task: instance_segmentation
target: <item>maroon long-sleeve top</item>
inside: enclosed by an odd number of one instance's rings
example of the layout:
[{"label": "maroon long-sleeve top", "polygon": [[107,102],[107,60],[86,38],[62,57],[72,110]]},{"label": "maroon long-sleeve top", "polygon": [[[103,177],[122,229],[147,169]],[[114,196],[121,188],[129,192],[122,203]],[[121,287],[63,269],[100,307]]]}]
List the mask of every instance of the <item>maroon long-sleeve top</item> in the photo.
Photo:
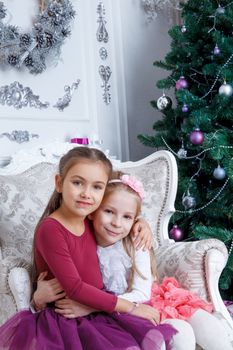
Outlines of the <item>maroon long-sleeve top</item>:
[{"label": "maroon long-sleeve top", "polygon": [[48,278],[56,277],[64,289],[68,297],[81,303],[102,311],[111,312],[114,310],[117,300],[116,296],[102,290],[103,284],[96,248],[96,243],[89,220],[85,220],[85,232],[80,236],[74,235],[55,219],[50,218],[46,218],[40,225],[36,233],[35,242],[35,259],[39,274],[41,271],[49,271]]}]

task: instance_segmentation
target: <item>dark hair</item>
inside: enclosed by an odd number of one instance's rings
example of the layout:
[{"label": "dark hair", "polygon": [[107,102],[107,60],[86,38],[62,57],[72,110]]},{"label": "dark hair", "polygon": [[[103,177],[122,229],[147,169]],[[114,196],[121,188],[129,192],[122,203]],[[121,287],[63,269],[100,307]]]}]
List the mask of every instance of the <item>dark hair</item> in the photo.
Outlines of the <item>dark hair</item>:
[{"label": "dark hair", "polygon": [[[109,178],[112,172],[112,165],[110,161],[103,152],[99,150],[94,148],[82,147],[75,147],[62,156],[60,160],[59,165],[58,171],[62,181],[63,182],[70,168],[77,164],[81,159],[85,159],[89,160],[93,162],[102,162],[105,167]],[[35,232],[38,226],[44,218],[48,216],[60,207],[61,202],[62,194],[54,190],[44,211],[38,223]]]},{"label": "dark hair", "polygon": [[[112,165],[110,161],[103,152],[95,148],[83,147],[75,147],[67,152],[66,154],[62,156],[59,163],[58,172],[61,177],[62,182],[63,182],[70,168],[76,164],[83,159],[88,160],[94,162],[101,162],[105,166],[109,179],[112,172]],[[60,207],[61,204],[62,194],[54,190],[44,211],[36,226],[35,230],[35,234],[40,224],[44,218],[48,216]],[[37,279],[37,271],[35,261],[33,261],[32,276],[32,284],[34,285]],[[33,257],[34,255],[35,239],[34,238],[33,247]]]}]

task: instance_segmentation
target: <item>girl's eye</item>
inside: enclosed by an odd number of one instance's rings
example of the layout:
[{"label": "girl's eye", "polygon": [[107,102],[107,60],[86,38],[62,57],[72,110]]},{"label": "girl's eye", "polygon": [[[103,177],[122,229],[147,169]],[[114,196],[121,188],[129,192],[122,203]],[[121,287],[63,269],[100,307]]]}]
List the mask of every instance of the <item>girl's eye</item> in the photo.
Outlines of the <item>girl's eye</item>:
[{"label": "girl's eye", "polygon": [[103,186],[99,185],[95,185],[94,188],[97,190],[103,190]]},{"label": "girl's eye", "polygon": [[82,184],[80,181],[74,181],[73,184],[79,186]]},{"label": "girl's eye", "polygon": [[112,214],[113,213],[112,210],[108,209],[103,210],[107,213]]},{"label": "girl's eye", "polygon": [[124,215],[124,218],[127,220],[133,220],[132,216],[128,215]]}]

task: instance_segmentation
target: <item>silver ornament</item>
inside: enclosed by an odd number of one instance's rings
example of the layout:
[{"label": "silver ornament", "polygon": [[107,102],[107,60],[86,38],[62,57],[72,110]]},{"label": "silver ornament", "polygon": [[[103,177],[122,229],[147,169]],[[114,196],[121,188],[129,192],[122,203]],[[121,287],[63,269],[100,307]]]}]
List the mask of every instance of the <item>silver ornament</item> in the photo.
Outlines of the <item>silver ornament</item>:
[{"label": "silver ornament", "polygon": [[17,103],[21,98],[21,93],[18,91],[13,91],[11,96],[13,103]]},{"label": "silver ornament", "polygon": [[195,207],[196,203],[196,202],[195,198],[191,196],[189,192],[188,191],[187,195],[184,195],[182,199],[182,203],[185,209],[186,210],[190,209],[194,207]]},{"label": "silver ornament", "polygon": [[186,26],[184,25],[182,25],[181,30],[182,33],[185,33],[187,30]]},{"label": "silver ornament", "polygon": [[102,60],[106,60],[108,56],[108,53],[105,47],[101,47],[99,50],[99,53],[100,57]]},{"label": "silver ornament", "polygon": [[178,150],[177,155],[179,159],[181,159],[186,158],[187,154],[187,151],[183,148],[182,148]]},{"label": "silver ornament", "polygon": [[231,85],[224,82],[225,83],[221,85],[219,89],[219,93],[220,95],[222,94],[228,97],[230,97],[233,93],[233,89]]},{"label": "silver ornament", "polygon": [[220,15],[225,13],[225,11],[224,7],[223,7],[220,5],[219,5],[216,11],[217,14],[221,14]]},{"label": "silver ornament", "polygon": [[17,109],[20,109],[27,106],[29,107],[33,107],[41,109],[44,108],[48,108],[49,104],[48,102],[41,102],[39,96],[34,94],[32,90],[28,87],[24,87],[23,85],[16,81],[9,85],[1,86],[0,89],[0,104],[10,106],[12,106]]},{"label": "silver ornament", "polygon": [[214,178],[218,179],[216,180],[221,180],[225,178],[226,174],[225,170],[223,170],[225,169],[219,166],[221,165],[218,165],[217,169],[216,167],[213,173]]},{"label": "silver ornament", "polygon": [[171,108],[172,104],[172,100],[167,96],[163,94],[159,99],[158,97],[157,104],[158,109],[162,111],[162,110],[166,110],[170,108]]},{"label": "silver ornament", "polygon": [[68,107],[72,99],[72,96],[74,92],[78,87],[80,82],[80,79],[77,79],[71,86],[65,85],[64,88],[65,93],[63,97],[58,99],[58,100],[54,106],[52,107],[58,108],[59,111],[63,111],[64,109],[64,108]]}]

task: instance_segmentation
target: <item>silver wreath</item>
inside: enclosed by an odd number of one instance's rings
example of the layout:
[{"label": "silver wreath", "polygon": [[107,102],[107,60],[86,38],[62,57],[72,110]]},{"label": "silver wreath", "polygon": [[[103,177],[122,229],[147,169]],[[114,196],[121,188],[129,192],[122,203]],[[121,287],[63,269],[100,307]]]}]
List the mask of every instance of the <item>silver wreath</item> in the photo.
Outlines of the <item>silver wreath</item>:
[{"label": "silver wreath", "polygon": [[49,58],[57,61],[60,55],[61,47],[66,39],[71,33],[71,22],[75,16],[75,12],[69,0],[39,0],[40,4],[40,12],[33,21],[33,26],[29,32],[21,32],[18,27],[11,25],[4,24],[4,20],[7,14],[7,10],[3,2],[0,1],[0,65],[9,66],[19,69],[26,67],[30,73],[35,74],[41,73],[46,69],[47,59]]}]

